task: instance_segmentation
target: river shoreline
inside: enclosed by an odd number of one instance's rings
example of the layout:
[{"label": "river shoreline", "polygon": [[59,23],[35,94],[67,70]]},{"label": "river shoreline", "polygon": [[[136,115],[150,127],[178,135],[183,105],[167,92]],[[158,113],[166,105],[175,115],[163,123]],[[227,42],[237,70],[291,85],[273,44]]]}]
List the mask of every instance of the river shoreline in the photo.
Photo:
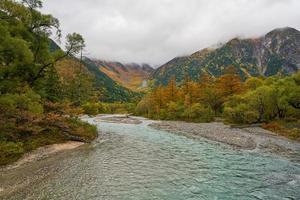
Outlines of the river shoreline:
[{"label": "river shoreline", "polygon": [[[263,193],[265,197],[291,197],[298,200],[299,173],[300,169],[298,163],[281,157],[267,156],[251,151],[263,150],[260,144],[270,144],[264,150],[273,149],[269,146],[279,143],[293,151],[299,147],[299,143],[291,143],[287,140],[283,140],[277,136],[264,134],[263,129],[249,128],[232,128],[222,123],[196,123],[161,121],[154,121],[139,117],[118,116],[115,118],[109,115],[92,117],[82,116],[82,120],[98,126],[98,130],[101,135],[91,144],[81,146],[85,143],[74,142],[54,145],[36,152],[38,159],[34,159],[27,163],[0,173],[0,199],[15,200],[22,199],[129,199],[134,196],[138,199],[149,199],[144,194],[154,194],[155,199],[187,199],[196,195],[201,200],[201,194],[221,197],[225,194],[232,199],[238,195],[258,196]],[[249,192],[256,190],[258,186],[263,189],[257,193]],[[235,148],[227,147],[223,148],[227,142]],[[220,143],[208,141],[218,138]],[[222,193],[218,193],[210,188],[217,188]],[[187,136],[179,138],[176,134]],[[44,151],[46,157],[41,156]],[[275,188],[279,183],[281,187]]]},{"label": "river shoreline", "polygon": [[[11,177],[12,180],[7,181],[6,184],[0,185],[0,200],[3,196],[12,194],[17,191],[28,186],[36,181],[40,180],[50,172],[43,172],[43,171],[35,173],[31,166],[37,165],[41,161],[43,162],[48,159],[51,158],[55,159],[61,155],[65,152],[68,152],[76,149],[82,146],[87,143],[72,141],[67,141],[67,142],[49,145],[43,146],[35,150],[29,152],[23,155],[20,159],[13,163],[0,167],[0,173],[10,176],[9,174],[13,173],[18,170],[27,169],[25,174],[19,174],[17,179]],[[42,170],[45,166],[41,165],[44,167],[37,167],[36,170]],[[4,177],[0,176],[0,180]],[[27,172],[31,175],[26,175]],[[27,170],[33,170],[32,172]]]},{"label": "river shoreline", "polygon": [[278,136],[274,133],[270,131],[257,127],[233,128],[220,122],[202,123],[194,123],[179,121],[159,121],[150,124],[149,126],[155,129],[160,130],[166,131],[172,133],[177,134],[196,139],[203,138],[214,141],[226,144],[238,149],[242,149],[252,151],[256,151],[273,154],[285,157],[292,158],[293,160],[300,161],[300,142],[290,140],[281,136]]},{"label": "river shoreline", "polygon": [[[58,153],[77,148],[85,144],[87,144],[86,143],[74,141],[66,141],[68,142],[43,146],[38,148],[39,149],[34,150],[23,155],[20,159],[13,163],[2,167],[1,166],[0,171],[5,171],[13,169],[18,168],[26,164],[34,162],[45,159]],[[1,189],[0,187],[0,191],[1,193]]]},{"label": "river shoreline", "polygon": [[[183,135],[195,139],[204,138],[229,145],[235,148],[253,151],[260,151],[275,154],[286,157],[293,157],[300,162],[300,143],[277,135],[270,131],[257,127],[233,128],[220,122],[200,123],[194,123],[181,121],[151,121],[153,122],[147,125],[157,130],[161,130],[176,134]],[[68,142],[43,146],[37,149],[27,153],[17,161],[11,164],[1,167],[0,171],[4,171],[17,168],[25,164],[38,161],[61,152],[74,149],[87,143],[82,142],[72,141],[66,141]],[[139,117],[130,117],[126,115],[99,115],[94,118],[95,123],[100,121],[112,123],[137,124],[143,123],[142,122]],[[81,119],[88,118],[88,116],[82,116]]]}]

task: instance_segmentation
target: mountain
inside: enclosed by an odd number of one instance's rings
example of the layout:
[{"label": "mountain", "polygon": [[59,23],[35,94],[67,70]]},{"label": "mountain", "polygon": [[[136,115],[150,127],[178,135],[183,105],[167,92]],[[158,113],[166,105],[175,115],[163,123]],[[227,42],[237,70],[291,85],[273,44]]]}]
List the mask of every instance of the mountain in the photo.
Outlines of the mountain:
[{"label": "mountain", "polygon": [[140,65],[135,63],[123,64],[119,62],[112,62],[100,60],[93,60],[100,70],[112,79],[120,84],[125,87],[132,90],[137,91],[143,88],[144,84],[147,79],[149,79],[150,75],[154,70],[150,65],[146,64],[142,64]]},{"label": "mountain", "polygon": [[[100,101],[109,102],[130,102],[136,98],[141,96],[141,94],[124,87],[114,80],[110,78],[107,74],[101,71],[98,66],[97,62],[84,56],[83,61],[84,68],[83,70],[88,72],[91,76],[95,78],[94,81],[94,85],[99,92],[101,93],[101,97]],[[60,72],[59,75],[66,76],[74,76],[74,70],[81,66],[80,62],[77,58],[73,57],[73,58],[70,57],[57,64],[57,71]],[[54,41],[50,39],[49,44],[50,52],[54,52],[58,50],[62,50],[58,44]],[[153,70],[150,66],[145,65],[143,69],[145,71]],[[65,77],[60,77],[63,78]]]},{"label": "mountain", "polygon": [[51,53],[52,53],[58,50],[62,50],[60,47],[54,40],[50,39],[49,40],[49,49]]},{"label": "mountain", "polygon": [[107,75],[99,69],[98,65],[92,60],[86,57],[82,60],[85,65],[87,69],[95,78],[95,87],[102,91],[100,92],[103,94],[102,101],[111,102],[128,102],[135,98],[140,96],[140,94],[122,86]]},{"label": "mountain", "polygon": [[300,32],[295,29],[287,27],[287,28],[276,29],[259,38],[245,39],[235,38],[224,44],[218,48],[207,48],[194,53],[192,55],[174,58],[154,71],[151,77],[155,82],[157,84],[165,84],[174,76],[176,77],[176,81],[180,82],[184,77],[186,73],[195,81],[201,73],[206,72],[215,77],[223,74],[225,69],[230,65],[235,67],[243,78],[250,76],[269,76],[277,74],[290,74],[300,69]]}]

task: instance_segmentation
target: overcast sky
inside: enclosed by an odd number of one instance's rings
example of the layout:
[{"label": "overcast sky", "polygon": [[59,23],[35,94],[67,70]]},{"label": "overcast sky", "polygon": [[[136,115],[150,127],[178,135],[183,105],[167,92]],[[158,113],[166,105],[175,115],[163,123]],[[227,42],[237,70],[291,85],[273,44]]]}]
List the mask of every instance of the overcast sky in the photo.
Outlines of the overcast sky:
[{"label": "overcast sky", "polygon": [[44,5],[43,12],[52,14],[60,20],[61,27],[65,33],[77,32],[83,35],[86,41],[86,50],[89,56],[109,60],[115,60],[123,62],[128,62],[149,63],[153,65],[160,65],[177,56],[190,54],[196,51],[228,40],[234,37],[254,37],[262,35],[275,28],[290,26],[300,30],[300,0],[45,0]]}]

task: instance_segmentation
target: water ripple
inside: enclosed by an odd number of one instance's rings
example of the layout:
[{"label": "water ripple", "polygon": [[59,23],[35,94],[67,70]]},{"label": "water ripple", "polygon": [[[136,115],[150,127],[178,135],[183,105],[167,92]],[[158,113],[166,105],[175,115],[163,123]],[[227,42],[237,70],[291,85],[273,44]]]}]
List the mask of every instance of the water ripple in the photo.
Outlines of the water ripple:
[{"label": "water ripple", "polygon": [[[194,140],[186,137],[152,129],[145,123],[134,125],[99,122],[99,128],[102,134],[91,146],[84,148],[53,158],[41,162],[38,168],[48,175],[34,182],[29,186],[5,199],[85,199],[132,200],[165,199],[169,200],[190,199],[223,199],[300,199],[300,168],[298,163],[253,152],[234,150],[228,146],[205,140]],[[19,176],[27,168],[14,172]]]}]

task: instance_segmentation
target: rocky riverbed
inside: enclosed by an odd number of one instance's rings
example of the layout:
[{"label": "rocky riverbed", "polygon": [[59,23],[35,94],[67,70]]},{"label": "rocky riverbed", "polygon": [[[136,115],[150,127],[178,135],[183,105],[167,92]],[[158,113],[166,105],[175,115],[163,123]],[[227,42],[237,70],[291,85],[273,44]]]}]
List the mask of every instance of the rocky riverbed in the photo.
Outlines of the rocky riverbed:
[{"label": "rocky riverbed", "polygon": [[[143,122],[138,118],[140,117],[130,117],[129,115],[125,114],[116,114],[112,115],[108,114],[100,114],[95,117],[94,122],[106,122],[115,123],[132,124],[139,124]],[[90,117],[86,115],[85,116],[81,116],[81,119],[85,119]]]},{"label": "rocky riverbed", "polygon": [[271,153],[286,157],[290,157],[294,160],[300,161],[300,143],[295,141],[290,140],[280,136],[278,136],[274,133],[263,129],[259,127],[232,128],[228,125],[224,125],[222,122],[204,123],[190,123],[179,121],[161,121],[159,122],[155,122],[149,125],[153,128],[166,131],[177,134],[184,135],[188,137],[197,139],[203,137],[207,139],[223,143],[230,145],[235,148]]},{"label": "rocky riverbed", "polygon": [[[37,159],[15,168],[11,168],[0,172],[0,199],[11,200],[52,199],[107,199],[111,200],[128,199],[136,200],[149,199],[170,199],[174,200],[191,199],[299,199],[300,173],[300,166],[297,157],[299,150],[299,144],[277,136],[258,128],[232,128],[221,123],[208,123],[204,124],[180,122],[157,121],[149,120],[138,117],[106,115],[93,117],[83,116],[81,119],[97,126],[100,136],[93,142],[72,150],[58,153],[56,149],[65,149],[67,145],[59,146],[52,146],[47,149],[40,149],[34,155]],[[57,152],[51,156],[43,156],[46,152]],[[293,160],[277,155],[290,156]],[[261,153],[270,151],[272,154]],[[76,146],[68,144],[70,148]],[[27,160],[33,158],[29,156]]]}]

